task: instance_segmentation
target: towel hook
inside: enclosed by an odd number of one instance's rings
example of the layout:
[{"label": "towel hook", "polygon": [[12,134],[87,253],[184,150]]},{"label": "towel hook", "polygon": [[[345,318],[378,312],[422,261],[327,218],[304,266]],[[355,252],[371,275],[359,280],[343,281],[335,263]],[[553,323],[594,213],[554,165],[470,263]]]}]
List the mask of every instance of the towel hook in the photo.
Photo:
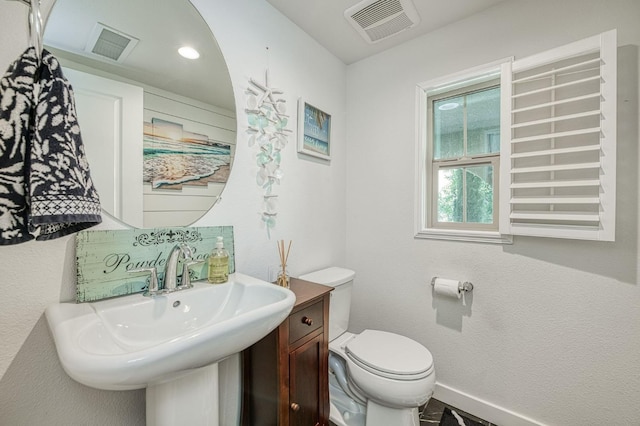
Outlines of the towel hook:
[{"label": "towel hook", "polygon": [[42,59],[43,43],[43,23],[40,8],[40,0],[30,0],[29,27],[30,32],[31,44],[36,50],[36,55],[38,59],[38,63],[40,63]]}]

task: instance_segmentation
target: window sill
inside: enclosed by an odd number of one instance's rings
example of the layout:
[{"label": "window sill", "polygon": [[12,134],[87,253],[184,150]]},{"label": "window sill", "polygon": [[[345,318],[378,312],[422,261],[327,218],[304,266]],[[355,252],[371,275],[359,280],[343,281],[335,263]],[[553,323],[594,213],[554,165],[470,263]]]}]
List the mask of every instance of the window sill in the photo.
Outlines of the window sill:
[{"label": "window sill", "polygon": [[503,235],[496,231],[476,231],[464,230],[442,229],[429,228],[417,231],[414,238],[419,239],[431,239],[459,241],[499,244],[513,244],[513,235]]}]

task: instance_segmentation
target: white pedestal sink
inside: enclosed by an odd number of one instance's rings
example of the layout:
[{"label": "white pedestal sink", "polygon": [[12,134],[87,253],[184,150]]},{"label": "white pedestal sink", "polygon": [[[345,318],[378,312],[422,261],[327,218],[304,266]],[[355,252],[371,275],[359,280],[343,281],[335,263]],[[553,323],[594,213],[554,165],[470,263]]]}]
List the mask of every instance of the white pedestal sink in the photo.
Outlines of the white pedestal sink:
[{"label": "white pedestal sink", "polygon": [[244,349],[262,338],[279,325],[289,315],[296,297],[290,290],[236,272],[230,276],[228,284],[195,283],[195,288],[153,297],[145,297],[139,294],[84,304],[60,303],[49,306],[45,311],[63,369],[75,380],[90,387],[108,390],[125,390],[147,388],[147,422],[148,426],[177,424],[218,425],[218,397],[217,362]]}]

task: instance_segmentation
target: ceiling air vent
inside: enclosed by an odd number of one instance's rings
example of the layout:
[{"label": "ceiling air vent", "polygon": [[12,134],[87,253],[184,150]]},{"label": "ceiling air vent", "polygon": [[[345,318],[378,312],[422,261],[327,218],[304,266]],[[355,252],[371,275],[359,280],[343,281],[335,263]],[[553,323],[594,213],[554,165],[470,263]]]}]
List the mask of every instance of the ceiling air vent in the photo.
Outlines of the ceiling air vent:
[{"label": "ceiling air vent", "polygon": [[133,49],[139,40],[113,28],[108,27],[98,22],[92,31],[84,51],[118,62],[123,62]]},{"label": "ceiling air vent", "polygon": [[414,26],[420,22],[420,18],[411,0],[365,0],[344,11],[344,14],[346,19],[367,42],[371,43],[375,43],[385,39]]}]

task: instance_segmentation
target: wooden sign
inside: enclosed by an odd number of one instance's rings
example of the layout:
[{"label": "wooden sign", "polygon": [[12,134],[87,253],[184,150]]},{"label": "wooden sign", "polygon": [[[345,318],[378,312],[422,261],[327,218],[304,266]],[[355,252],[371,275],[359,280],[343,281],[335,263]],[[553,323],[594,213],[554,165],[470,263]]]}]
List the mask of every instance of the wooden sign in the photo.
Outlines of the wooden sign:
[{"label": "wooden sign", "polygon": [[[229,273],[235,272],[233,226],[221,227],[195,227],[96,231],[83,231],[76,234],[77,289],[77,303],[92,301],[141,292],[147,289],[150,275],[142,273],[132,273],[131,270],[142,268],[156,268],[160,285],[164,284],[164,268],[170,252],[177,244],[186,243],[192,250],[194,259],[204,261],[190,268],[190,280],[206,279],[208,270],[208,257],[215,248],[217,237],[222,236],[224,240],[224,247],[229,253]],[[179,275],[182,270],[182,261],[178,267]]]}]

